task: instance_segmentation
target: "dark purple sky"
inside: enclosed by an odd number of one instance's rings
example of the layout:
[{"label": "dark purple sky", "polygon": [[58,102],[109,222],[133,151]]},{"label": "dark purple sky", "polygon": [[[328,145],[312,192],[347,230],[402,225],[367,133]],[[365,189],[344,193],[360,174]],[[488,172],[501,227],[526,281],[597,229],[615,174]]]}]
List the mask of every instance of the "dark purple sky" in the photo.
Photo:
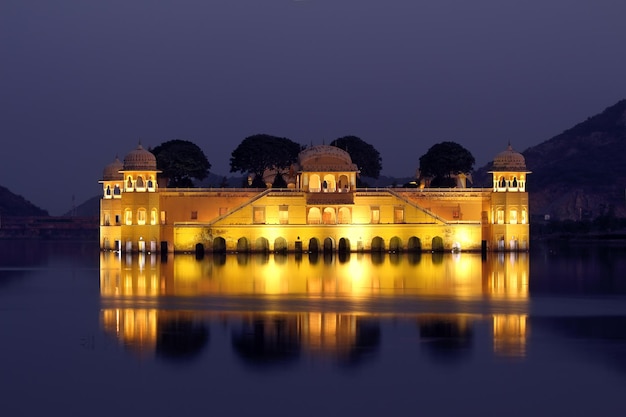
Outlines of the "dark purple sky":
[{"label": "dark purple sky", "polygon": [[626,3],[622,0],[475,1],[359,0],[93,0],[4,0],[0,2],[0,137],[2,144],[0,183],[55,215],[69,210],[74,194],[77,204],[98,193],[102,169],[118,154],[121,158],[141,140],[146,148],[177,137],[193,141],[204,150],[216,174],[229,175],[229,155],[244,138],[257,132],[283,136],[304,144],[322,144],[344,135],[355,134],[381,151],[384,176],[412,176],[420,158],[433,144],[446,140],[456,141],[472,152],[481,167],[510,142],[517,151],[536,145],[626,97]]}]

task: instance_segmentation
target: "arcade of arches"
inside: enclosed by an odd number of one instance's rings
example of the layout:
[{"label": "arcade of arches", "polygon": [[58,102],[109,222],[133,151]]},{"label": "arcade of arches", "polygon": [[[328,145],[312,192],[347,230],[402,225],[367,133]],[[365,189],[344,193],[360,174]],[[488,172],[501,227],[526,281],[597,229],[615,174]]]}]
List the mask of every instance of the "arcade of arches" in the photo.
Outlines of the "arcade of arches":
[{"label": "arcade of arches", "polygon": [[[347,238],[343,237],[337,240],[330,237],[322,238],[312,237],[305,242],[299,241],[293,242],[295,251],[312,252],[350,252],[363,250],[363,241],[352,242]],[[284,253],[290,250],[287,240],[283,237],[278,237],[272,243],[266,237],[260,237],[255,240],[251,241],[245,237],[241,237],[237,240],[234,252],[244,253],[249,252],[269,252]],[[370,241],[371,252],[419,252],[423,249],[421,239],[413,235],[405,243],[399,236],[394,236],[387,243],[381,236],[376,236]],[[207,248],[201,243],[196,243],[196,252],[205,250],[218,253],[231,251],[227,248],[226,240],[222,237],[215,237],[212,242]],[[444,251],[443,238],[436,236],[431,239],[431,246],[433,251]]]}]

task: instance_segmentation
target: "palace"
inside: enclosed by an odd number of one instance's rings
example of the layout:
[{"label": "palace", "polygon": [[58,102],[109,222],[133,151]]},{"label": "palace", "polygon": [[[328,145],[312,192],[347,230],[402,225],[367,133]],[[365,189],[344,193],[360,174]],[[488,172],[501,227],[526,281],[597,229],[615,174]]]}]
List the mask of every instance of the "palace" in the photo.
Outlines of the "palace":
[{"label": "palace", "polygon": [[[457,188],[444,189],[426,188],[356,188],[356,181],[359,171],[347,152],[329,145],[312,146],[303,150],[286,178],[289,187],[260,189],[211,188],[175,189],[161,186],[155,156],[140,145],[125,156],[123,163],[117,159],[105,167],[101,183],[103,187],[100,212],[100,249],[127,252],[330,252],[475,251],[526,251],[529,247],[529,216],[525,158],[510,146],[494,158],[492,174],[493,184],[492,188],[465,188],[464,181],[459,180]],[[275,173],[264,177],[269,186]]]}]

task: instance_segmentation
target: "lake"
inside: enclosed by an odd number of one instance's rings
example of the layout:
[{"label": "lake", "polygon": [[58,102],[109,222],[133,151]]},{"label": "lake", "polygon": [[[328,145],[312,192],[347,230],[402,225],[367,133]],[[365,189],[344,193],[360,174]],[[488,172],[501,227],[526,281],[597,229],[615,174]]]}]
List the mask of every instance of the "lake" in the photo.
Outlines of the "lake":
[{"label": "lake", "polygon": [[626,387],[626,245],[587,243],[535,243],[530,253],[512,254],[352,254],[348,256],[276,255],[207,255],[200,259],[191,254],[168,255],[100,253],[96,242],[0,241],[0,413],[5,416],[65,415],[104,416],[169,416],[192,415],[241,416],[407,416],[412,415],[479,416],[625,416],[626,404],[622,397]]}]

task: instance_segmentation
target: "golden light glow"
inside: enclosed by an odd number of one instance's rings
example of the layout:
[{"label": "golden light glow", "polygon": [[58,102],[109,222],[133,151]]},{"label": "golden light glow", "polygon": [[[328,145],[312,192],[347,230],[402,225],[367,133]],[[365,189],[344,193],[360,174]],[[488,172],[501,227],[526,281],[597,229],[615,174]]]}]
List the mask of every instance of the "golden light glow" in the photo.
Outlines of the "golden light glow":
[{"label": "golden light glow", "polygon": [[524,357],[526,354],[526,345],[528,333],[527,322],[527,315],[511,314],[507,315],[503,314],[495,314],[493,318],[494,350],[497,354],[506,356],[519,357]]},{"label": "golden light glow", "polygon": [[[479,254],[464,253],[448,254],[383,254],[379,256],[352,254],[342,262],[336,256],[329,259],[299,259],[294,256],[267,255],[210,257],[200,260],[191,255],[175,255],[163,263],[155,255],[125,256],[103,251],[100,266],[100,291],[105,306],[112,303],[113,308],[103,308],[102,319],[106,330],[141,352],[152,351],[158,338],[158,325],[170,312],[153,309],[150,304],[157,303],[160,297],[190,297],[217,296],[233,300],[245,296],[298,297],[325,301],[341,300],[345,312],[317,311],[294,315],[292,328],[301,329],[294,333],[305,346],[314,351],[341,356],[356,344],[358,316],[378,313],[367,310],[367,305],[382,296],[414,296],[418,300],[458,299],[465,300],[505,299],[507,303],[514,302],[517,310],[524,308],[528,299],[528,257],[511,253],[490,257],[484,262]],[[527,331],[527,315],[497,314],[493,316],[493,336],[494,352],[499,355],[524,356]],[[469,317],[460,322],[460,331],[468,331]],[[403,311],[394,314],[407,314]]]},{"label": "golden light glow", "polygon": [[[355,297],[385,293],[391,294],[395,293],[466,298],[486,296],[514,300],[526,300],[528,296],[528,257],[511,254],[491,257],[484,263],[480,255],[462,252],[455,254],[417,254],[418,263],[409,263],[407,255],[383,254],[379,256],[352,254],[344,262],[333,256],[330,263],[322,262],[322,254],[317,262],[301,261],[290,255],[228,255],[216,264],[211,256],[199,261],[194,255],[176,255],[163,264],[153,254],[123,258],[107,253],[101,254],[101,295],[106,296],[157,296],[161,295],[184,296],[260,294],[271,295],[350,296]],[[123,266],[122,259],[127,259]]]}]

